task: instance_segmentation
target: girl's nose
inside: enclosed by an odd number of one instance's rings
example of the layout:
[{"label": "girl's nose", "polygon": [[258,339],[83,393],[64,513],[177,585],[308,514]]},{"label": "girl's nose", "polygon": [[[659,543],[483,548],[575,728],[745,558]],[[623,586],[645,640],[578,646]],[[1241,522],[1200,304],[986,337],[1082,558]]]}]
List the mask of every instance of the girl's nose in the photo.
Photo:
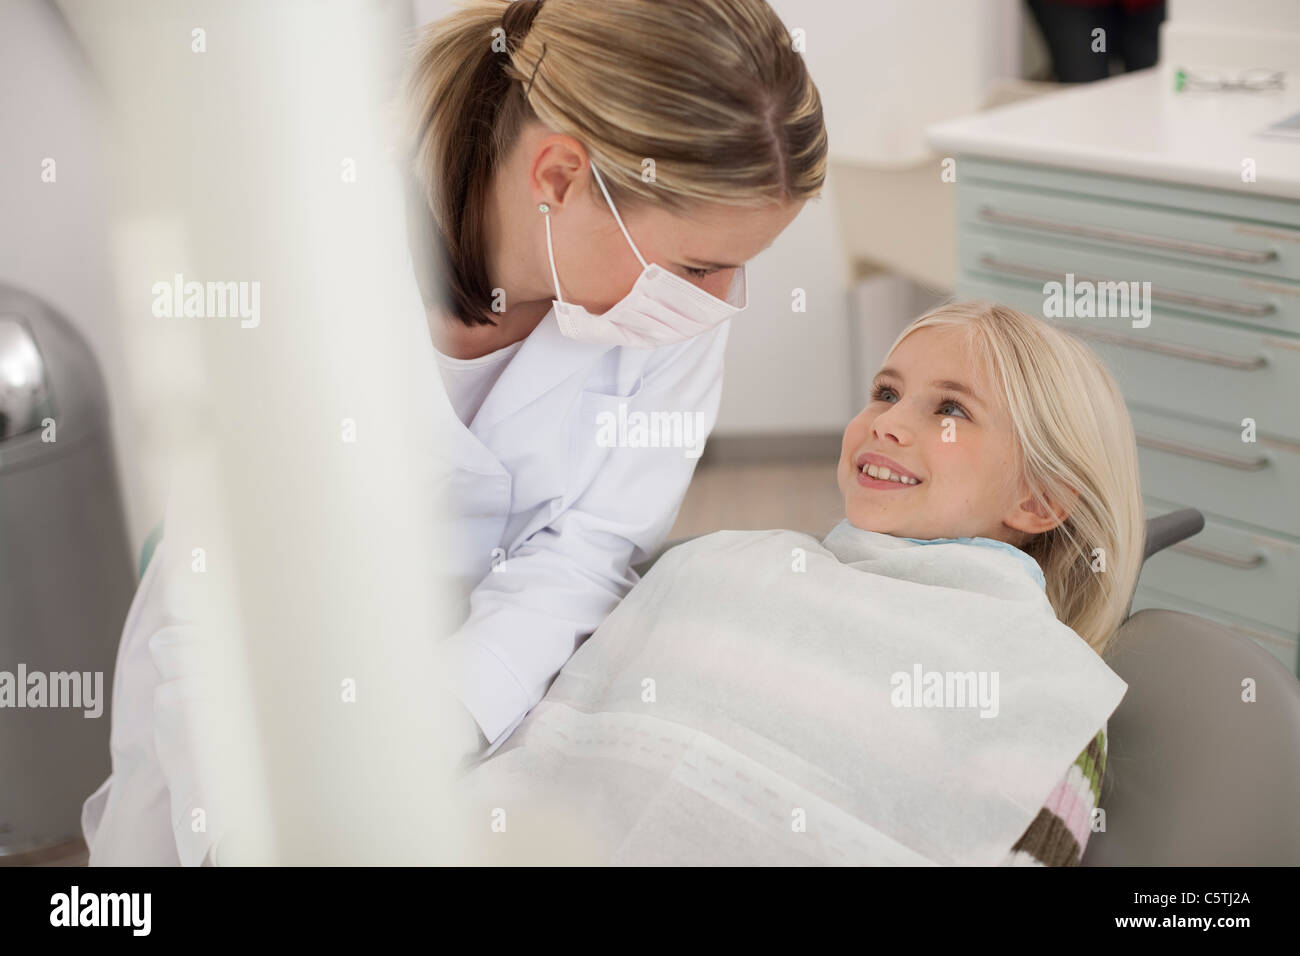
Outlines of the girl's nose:
[{"label": "girl's nose", "polygon": [[906,420],[906,413],[900,411],[900,404],[895,404],[875,417],[871,426],[871,431],[874,438],[878,440],[891,440],[899,444],[908,444],[913,433]]}]

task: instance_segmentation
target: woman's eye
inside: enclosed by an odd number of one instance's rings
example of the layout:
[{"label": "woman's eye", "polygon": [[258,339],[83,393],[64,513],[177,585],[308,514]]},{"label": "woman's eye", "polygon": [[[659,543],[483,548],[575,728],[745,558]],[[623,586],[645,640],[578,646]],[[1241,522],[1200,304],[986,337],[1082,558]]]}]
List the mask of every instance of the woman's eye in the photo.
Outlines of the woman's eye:
[{"label": "woman's eye", "polygon": [[887,386],[879,385],[874,388],[872,394],[872,400],[879,401],[884,400],[886,395],[893,395],[894,393],[893,389]]},{"label": "woman's eye", "polygon": [[702,279],[712,274],[718,270],[692,267],[684,267],[687,274],[693,277]]}]

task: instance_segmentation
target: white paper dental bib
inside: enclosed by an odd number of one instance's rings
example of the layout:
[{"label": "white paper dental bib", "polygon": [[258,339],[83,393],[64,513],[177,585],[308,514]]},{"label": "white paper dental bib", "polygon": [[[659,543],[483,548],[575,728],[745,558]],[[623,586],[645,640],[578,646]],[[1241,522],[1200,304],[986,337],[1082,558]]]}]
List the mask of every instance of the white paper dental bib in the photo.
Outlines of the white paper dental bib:
[{"label": "white paper dental bib", "polygon": [[567,663],[544,698],[498,752],[459,781],[469,818],[498,824],[491,838],[507,855],[514,846],[537,862],[670,865],[712,864],[993,865],[1002,862],[1068,768],[1117,707],[1127,686],[1076,634],[1057,620],[1033,572],[1011,551],[962,543],[917,544],[842,523],[823,541],[791,531],[718,532],[668,551]]}]

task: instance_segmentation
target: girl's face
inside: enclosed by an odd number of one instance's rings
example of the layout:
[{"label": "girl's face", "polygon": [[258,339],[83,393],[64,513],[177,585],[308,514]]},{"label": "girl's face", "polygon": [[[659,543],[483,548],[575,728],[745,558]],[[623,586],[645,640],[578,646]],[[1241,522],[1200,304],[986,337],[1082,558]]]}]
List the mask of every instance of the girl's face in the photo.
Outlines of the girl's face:
[{"label": "girl's face", "polygon": [[[982,536],[1019,545],[1027,535],[1048,529],[1059,521],[1041,515],[1016,473],[1015,442],[1004,402],[973,360],[967,345],[969,331],[961,327],[926,327],[908,336],[887,359],[873,382],[871,401],[845,428],[837,476],[849,522],[862,529],[903,537],[926,539]],[[888,469],[891,476],[904,475],[906,482],[864,474],[862,464]]]}]

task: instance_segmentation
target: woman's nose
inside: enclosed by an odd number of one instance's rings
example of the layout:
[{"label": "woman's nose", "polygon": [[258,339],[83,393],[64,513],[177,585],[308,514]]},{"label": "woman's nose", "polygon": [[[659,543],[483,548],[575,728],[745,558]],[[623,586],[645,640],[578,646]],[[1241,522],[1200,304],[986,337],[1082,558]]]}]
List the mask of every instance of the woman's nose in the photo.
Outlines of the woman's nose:
[{"label": "woman's nose", "polygon": [[699,281],[699,287],[717,299],[725,300],[737,270],[736,268],[721,270],[712,274]]}]

